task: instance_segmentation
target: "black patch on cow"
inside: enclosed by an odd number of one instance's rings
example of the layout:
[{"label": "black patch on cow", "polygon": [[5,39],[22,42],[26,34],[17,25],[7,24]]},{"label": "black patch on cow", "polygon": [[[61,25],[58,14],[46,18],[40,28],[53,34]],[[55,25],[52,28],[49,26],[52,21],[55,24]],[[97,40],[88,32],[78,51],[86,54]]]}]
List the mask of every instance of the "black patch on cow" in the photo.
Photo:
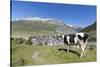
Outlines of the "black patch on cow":
[{"label": "black patch on cow", "polygon": [[64,38],[64,43],[68,45],[67,39],[67,35],[65,35]]},{"label": "black patch on cow", "polygon": [[68,36],[70,37],[69,41],[71,42],[69,43],[75,43],[74,38],[77,36],[74,34],[69,34]]},{"label": "black patch on cow", "polygon": [[87,35],[89,34],[84,34],[83,41],[85,43],[89,36]]},{"label": "black patch on cow", "polygon": [[81,41],[83,38],[83,36],[82,38],[79,34],[78,37]]}]

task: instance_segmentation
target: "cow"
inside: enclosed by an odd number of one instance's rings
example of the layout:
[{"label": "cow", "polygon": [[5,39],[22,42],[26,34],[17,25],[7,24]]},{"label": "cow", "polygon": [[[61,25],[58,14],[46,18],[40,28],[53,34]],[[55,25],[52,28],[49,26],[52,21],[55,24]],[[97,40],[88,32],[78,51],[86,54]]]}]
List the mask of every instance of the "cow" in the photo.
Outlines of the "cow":
[{"label": "cow", "polygon": [[64,40],[63,40],[66,45],[69,45],[67,47],[67,51],[69,54],[70,45],[73,44],[79,45],[79,47],[80,47],[82,51],[80,55],[80,57],[83,57],[85,53],[85,50],[87,45],[88,37],[89,37],[87,33],[79,32],[80,33],[71,34],[67,34],[62,36]]}]

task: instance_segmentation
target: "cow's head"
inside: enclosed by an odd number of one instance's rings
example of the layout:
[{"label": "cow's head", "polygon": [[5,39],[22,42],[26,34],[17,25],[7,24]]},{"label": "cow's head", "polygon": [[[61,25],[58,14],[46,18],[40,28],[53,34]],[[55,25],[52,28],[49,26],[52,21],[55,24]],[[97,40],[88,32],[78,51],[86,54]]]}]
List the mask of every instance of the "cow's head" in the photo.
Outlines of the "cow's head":
[{"label": "cow's head", "polygon": [[82,43],[86,43],[88,39],[88,37],[89,37],[87,33],[77,33],[78,40],[84,42]]}]

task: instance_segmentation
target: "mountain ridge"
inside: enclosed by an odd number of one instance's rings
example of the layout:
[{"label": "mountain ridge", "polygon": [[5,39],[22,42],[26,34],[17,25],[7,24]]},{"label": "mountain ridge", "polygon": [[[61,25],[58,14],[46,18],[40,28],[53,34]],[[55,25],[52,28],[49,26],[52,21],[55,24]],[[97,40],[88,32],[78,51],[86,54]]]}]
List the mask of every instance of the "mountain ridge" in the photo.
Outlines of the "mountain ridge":
[{"label": "mountain ridge", "polygon": [[[34,18],[31,18],[31,19],[25,19],[25,18],[24,19],[20,19],[15,21],[11,21],[12,22],[12,29],[13,31],[23,31],[23,30],[25,31],[26,30],[26,31],[34,31],[35,32],[38,31],[39,32],[39,31],[48,31],[48,32],[51,32],[52,31],[52,32],[56,32],[56,33],[75,33],[76,31],[70,26],[64,23],[63,21],[57,20],[56,19],[49,19],[48,17],[47,19],[43,19],[43,18],[41,19],[41,18],[35,18],[35,19]],[[24,19],[25,19],[25,20]],[[34,20],[33,19],[34,19]]]},{"label": "mountain ridge", "polygon": [[[26,18],[20,18],[13,21],[33,21],[37,22],[36,21],[44,23],[55,24],[64,24],[64,22],[60,20],[50,18],[46,18],[34,17],[30,17]],[[29,23],[30,22],[28,22],[28,23]]]}]

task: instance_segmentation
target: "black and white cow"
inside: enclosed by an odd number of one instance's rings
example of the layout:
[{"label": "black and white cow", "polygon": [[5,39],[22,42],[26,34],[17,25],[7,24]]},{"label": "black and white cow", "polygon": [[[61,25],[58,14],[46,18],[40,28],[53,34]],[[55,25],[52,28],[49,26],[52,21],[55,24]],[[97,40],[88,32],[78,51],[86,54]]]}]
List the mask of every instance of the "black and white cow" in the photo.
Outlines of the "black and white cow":
[{"label": "black and white cow", "polygon": [[79,44],[80,47],[82,51],[80,57],[81,57],[85,54],[85,50],[87,45],[88,38],[88,34],[80,32],[80,33],[73,34],[69,34],[63,35],[64,41],[65,44],[68,45],[67,50],[69,53],[70,45],[73,44]]}]

